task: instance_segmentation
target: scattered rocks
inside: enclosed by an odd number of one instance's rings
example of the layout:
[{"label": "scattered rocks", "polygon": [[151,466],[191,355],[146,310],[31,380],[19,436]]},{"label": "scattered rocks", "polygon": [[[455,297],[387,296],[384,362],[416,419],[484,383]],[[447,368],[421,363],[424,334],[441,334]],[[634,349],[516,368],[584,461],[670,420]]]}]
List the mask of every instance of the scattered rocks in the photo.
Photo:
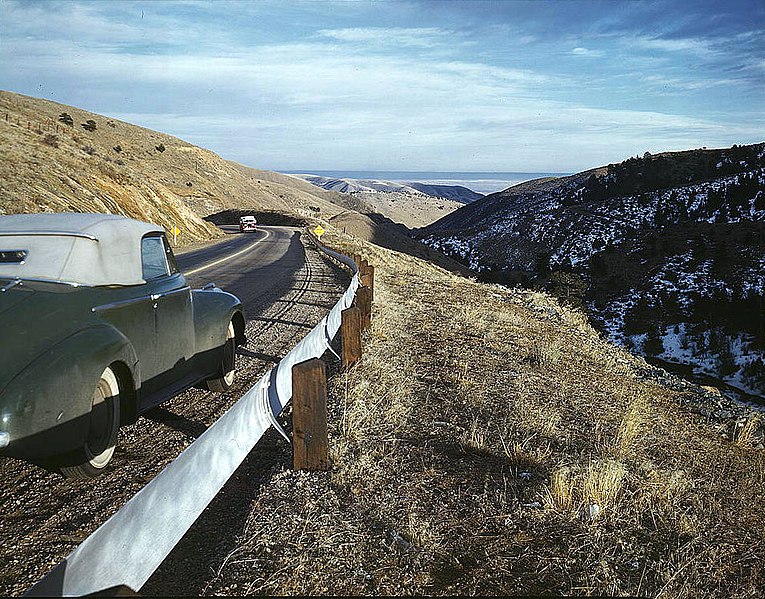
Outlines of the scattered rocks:
[{"label": "scattered rocks", "polygon": [[[699,385],[668,372],[661,368],[647,364],[636,369],[636,373],[641,379],[655,383],[677,392],[674,396],[675,401],[687,410],[702,416],[711,424],[716,425],[716,429],[723,437],[735,442],[738,438],[736,430],[742,427],[748,421],[756,418],[765,411],[765,408],[742,403],[723,394],[718,388],[706,385]],[[755,448],[758,443],[758,437],[755,441]]]}]

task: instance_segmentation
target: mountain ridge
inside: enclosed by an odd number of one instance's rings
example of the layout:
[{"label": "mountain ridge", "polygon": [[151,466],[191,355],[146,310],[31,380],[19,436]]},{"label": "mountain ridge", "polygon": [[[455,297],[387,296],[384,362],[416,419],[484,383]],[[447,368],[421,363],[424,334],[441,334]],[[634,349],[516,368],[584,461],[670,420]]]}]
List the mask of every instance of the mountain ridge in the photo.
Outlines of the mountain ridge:
[{"label": "mountain ridge", "polygon": [[416,195],[423,194],[436,198],[454,200],[464,204],[472,202],[485,196],[462,185],[431,184],[419,182],[398,182],[375,179],[360,179],[341,177],[331,177],[309,174],[296,174],[295,176],[307,181],[321,188],[346,193],[376,192],[397,193]]}]

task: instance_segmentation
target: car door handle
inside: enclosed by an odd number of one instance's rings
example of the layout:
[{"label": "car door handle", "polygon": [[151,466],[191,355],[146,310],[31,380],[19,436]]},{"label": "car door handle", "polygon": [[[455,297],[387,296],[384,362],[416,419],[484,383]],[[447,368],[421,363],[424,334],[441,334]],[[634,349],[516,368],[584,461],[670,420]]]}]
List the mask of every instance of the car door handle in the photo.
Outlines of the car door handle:
[{"label": "car door handle", "polygon": [[162,296],[162,294],[151,294],[150,297],[150,299],[154,301],[160,299]]}]

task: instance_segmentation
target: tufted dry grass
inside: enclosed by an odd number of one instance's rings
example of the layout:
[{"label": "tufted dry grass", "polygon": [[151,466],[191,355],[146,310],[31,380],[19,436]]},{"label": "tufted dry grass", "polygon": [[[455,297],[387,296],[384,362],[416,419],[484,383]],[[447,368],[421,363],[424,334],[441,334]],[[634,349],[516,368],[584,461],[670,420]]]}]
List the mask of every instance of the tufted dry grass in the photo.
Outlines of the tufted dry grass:
[{"label": "tufted dry grass", "polygon": [[348,371],[335,370],[330,381],[330,435],[332,470],[327,473],[275,472],[268,490],[255,503],[238,548],[211,578],[206,593],[286,595],[313,594],[384,595],[591,595],[670,597],[760,597],[765,586],[765,455],[747,443],[746,430],[730,443],[694,415],[682,411],[673,400],[674,392],[640,376],[641,362],[602,340],[580,313],[563,308],[542,294],[506,290],[453,276],[423,262],[330,233],[330,241],[348,252],[362,252],[376,267],[374,321],[365,338],[363,360]]}]

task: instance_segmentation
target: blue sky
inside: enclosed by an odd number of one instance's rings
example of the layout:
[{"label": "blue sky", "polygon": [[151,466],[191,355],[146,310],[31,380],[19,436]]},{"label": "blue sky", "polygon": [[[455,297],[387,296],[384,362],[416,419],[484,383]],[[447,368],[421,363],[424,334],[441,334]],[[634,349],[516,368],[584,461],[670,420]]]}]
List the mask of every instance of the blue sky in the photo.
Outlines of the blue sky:
[{"label": "blue sky", "polygon": [[174,135],[256,168],[280,170],[393,170],[574,172],[644,153],[765,141],[765,3],[761,0],[615,1],[303,2],[88,1],[41,2],[0,0],[0,88],[68,104]]}]

